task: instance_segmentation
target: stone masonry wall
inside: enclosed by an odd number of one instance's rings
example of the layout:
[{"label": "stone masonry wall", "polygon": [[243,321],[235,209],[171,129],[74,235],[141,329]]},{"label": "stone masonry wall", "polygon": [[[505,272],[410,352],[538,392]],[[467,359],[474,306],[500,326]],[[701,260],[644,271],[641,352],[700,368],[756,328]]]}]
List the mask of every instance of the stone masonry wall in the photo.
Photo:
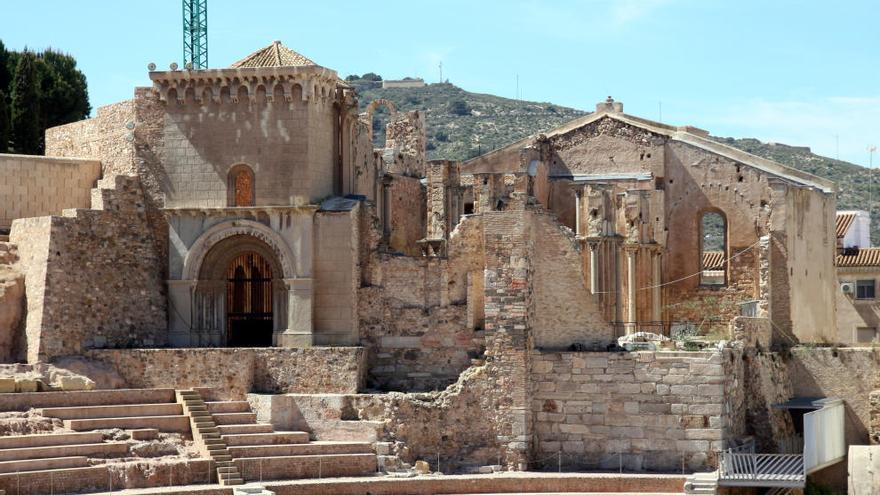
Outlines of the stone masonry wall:
[{"label": "stone masonry wall", "polygon": [[134,175],[138,172],[135,159],[134,131],[136,127],[135,100],[127,100],[98,108],[96,117],[48,129],[45,136],[47,157],[76,157],[100,160],[103,168],[103,177],[108,178],[115,175]]},{"label": "stone masonry wall", "polygon": [[117,349],[98,349],[86,351],[83,357],[113,367],[130,388],[166,388],[210,387],[219,398],[242,399],[248,392],[273,393],[357,393],[363,380],[364,349],[348,347],[314,347],[305,349],[265,348]]},{"label": "stone masonry wall", "polygon": [[391,201],[391,232],[389,242],[390,247],[393,251],[409,255],[417,256],[421,254],[421,247],[415,242],[426,237],[426,208],[425,189],[417,178],[401,176],[394,176],[390,191]]},{"label": "stone masonry wall", "polygon": [[534,246],[532,260],[534,271],[534,318],[530,321],[537,348],[565,349],[574,343],[607,345],[613,339],[613,331],[604,318],[595,298],[589,292],[581,265],[581,259],[572,232],[561,225],[549,214],[535,213],[533,227]]},{"label": "stone masonry wall", "polygon": [[14,219],[59,214],[66,208],[87,208],[90,203],[90,192],[101,175],[101,164],[98,160],[84,159],[63,159],[20,155],[0,154],[0,230],[8,229]]},{"label": "stone masonry wall", "polygon": [[481,352],[481,335],[466,326],[466,305],[441,305],[442,282],[447,263],[438,258],[414,258],[393,256],[380,259],[381,285],[359,288],[359,312],[361,335],[361,344],[371,349],[368,386],[384,390],[421,391],[442,389],[456,381],[459,375]]},{"label": "stone masonry wall", "polygon": [[709,468],[716,462],[714,452],[723,448],[735,425],[727,397],[736,397],[735,385],[725,370],[724,362],[731,359],[731,351],[690,353],[648,352],[626,353],[538,353],[532,356],[532,386],[531,409],[535,422],[535,463],[540,467],[556,467],[561,456],[564,467],[587,469],[615,469],[659,471],[702,470]]},{"label": "stone masonry wall", "polygon": [[143,193],[136,178],[115,175],[114,180],[100,184],[108,188],[93,190],[91,210],[65,210],[64,216],[15,220],[10,237],[23,254],[20,266],[25,275],[28,306],[26,335],[28,362],[34,362],[62,355],[75,354],[92,347],[162,346],[167,340],[165,300],[160,272],[161,263],[147,227]]}]

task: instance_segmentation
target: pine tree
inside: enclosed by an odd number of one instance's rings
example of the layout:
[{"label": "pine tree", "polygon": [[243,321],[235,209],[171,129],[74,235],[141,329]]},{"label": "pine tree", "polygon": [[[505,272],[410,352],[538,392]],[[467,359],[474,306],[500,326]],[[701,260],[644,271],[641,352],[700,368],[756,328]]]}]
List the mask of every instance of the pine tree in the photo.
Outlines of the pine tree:
[{"label": "pine tree", "polygon": [[41,106],[44,128],[51,127],[81,120],[88,117],[91,110],[88,97],[86,81],[84,74],[76,68],[76,62],[74,58],[66,54],[51,50],[47,50],[40,55],[40,72],[42,76],[41,86],[42,90]]},{"label": "pine tree", "polygon": [[7,153],[9,150],[9,144],[11,129],[11,124],[9,114],[9,109],[6,95],[4,91],[0,89],[0,153]]},{"label": "pine tree", "polygon": [[12,83],[12,101],[11,116],[14,146],[16,151],[23,154],[39,154],[41,150],[41,138],[42,130],[40,124],[41,117],[40,108],[40,82],[38,72],[36,55],[32,52],[26,50],[20,55]]}]

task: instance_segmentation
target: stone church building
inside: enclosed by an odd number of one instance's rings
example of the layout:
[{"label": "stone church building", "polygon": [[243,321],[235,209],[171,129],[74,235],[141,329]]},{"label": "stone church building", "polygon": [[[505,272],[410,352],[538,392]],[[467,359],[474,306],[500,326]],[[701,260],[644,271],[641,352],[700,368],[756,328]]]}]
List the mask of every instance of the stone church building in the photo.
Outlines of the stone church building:
[{"label": "stone church building", "polygon": [[[151,71],[151,86],[136,88],[132,99],[98,109],[96,117],[46,131],[46,157],[1,156],[0,229],[10,230],[2,262],[15,274],[2,298],[0,341],[3,361],[33,363],[75,358],[113,368],[130,387],[212,387],[227,399],[268,393],[268,401],[306,400],[284,394],[340,394],[352,419],[384,422],[380,437],[406,462],[439,454],[456,470],[497,463],[513,469],[544,466],[546,455],[571,455],[572,467],[595,469],[618,462],[632,470],[698,470],[717,466],[717,454],[735,439],[755,435],[768,449],[792,429],[791,419],[771,405],[792,398],[791,380],[764,351],[800,343],[834,343],[836,338],[835,185],[827,180],[733,149],[695,127],[667,125],[630,115],[610,96],[584,117],[465,162],[426,159],[425,113],[398,111],[390,101],[375,101],[359,114],[357,93],[334,72],[276,42],[223,69]],[[617,338],[644,332],[706,347],[688,356],[661,338],[624,351]],[[382,104],[391,112],[384,148],[373,148],[372,112]]]}]

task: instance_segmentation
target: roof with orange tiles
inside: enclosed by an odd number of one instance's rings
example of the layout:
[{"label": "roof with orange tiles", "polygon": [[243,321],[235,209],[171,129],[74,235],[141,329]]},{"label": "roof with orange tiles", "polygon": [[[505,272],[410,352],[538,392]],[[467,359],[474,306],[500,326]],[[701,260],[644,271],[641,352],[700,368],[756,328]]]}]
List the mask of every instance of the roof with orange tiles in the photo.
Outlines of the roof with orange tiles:
[{"label": "roof with orange tiles", "polygon": [[704,251],[702,255],[702,264],[703,270],[724,270],[724,251]]},{"label": "roof with orange tiles", "polygon": [[852,225],[856,217],[856,212],[837,212],[836,217],[836,237],[841,238],[845,237],[846,233]]},{"label": "roof with orange tiles", "polygon": [[880,267],[880,248],[873,247],[871,248],[849,248],[837,255],[835,260],[838,267]]},{"label": "roof with orange tiles", "polygon": [[294,67],[317,66],[318,64],[301,54],[292,50],[285,46],[279,41],[276,40],[271,44],[252,53],[246,57],[232,64],[230,68],[255,68],[278,67]]}]

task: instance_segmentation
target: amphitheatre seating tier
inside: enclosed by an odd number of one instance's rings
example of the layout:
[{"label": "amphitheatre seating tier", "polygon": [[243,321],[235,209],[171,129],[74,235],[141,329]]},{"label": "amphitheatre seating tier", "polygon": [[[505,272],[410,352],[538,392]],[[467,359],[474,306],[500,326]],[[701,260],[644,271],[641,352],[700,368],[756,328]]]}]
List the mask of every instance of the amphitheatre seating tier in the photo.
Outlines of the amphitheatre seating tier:
[{"label": "amphitheatre seating tier", "polygon": [[51,408],[77,406],[90,406],[158,403],[167,403],[175,401],[173,389],[120,389],[118,390],[64,391],[13,393],[0,394],[0,411],[24,411],[34,408]]},{"label": "amphitheatre seating tier", "polygon": [[81,432],[77,433],[37,434],[0,437],[0,449],[8,449],[60,445],[99,443],[103,441],[103,434],[100,432]]},{"label": "amphitheatre seating tier", "polygon": [[69,457],[57,457],[45,459],[30,459],[6,461],[0,461],[0,473],[14,473],[24,471],[31,471],[47,469],[56,469],[84,467],[88,466],[88,457],[84,456],[73,456]]},{"label": "amphitheatre seating tier", "polygon": [[159,403],[157,404],[134,404],[103,406],[81,406],[57,408],[44,408],[38,411],[44,416],[57,418],[65,420],[70,419],[83,419],[146,416],[182,415],[183,410],[181,404],[171,403]]},{"label": "amphitheatre seating tier", "polygon": [[56,457],[83,456],[94,458],[121,457],[128,453],[129,449],[128,442],[102,442],[98,443],[66,445],[51,445],[36,447],[4,449],[0,451],[0,461],[8,461],[32,459],[46,459]]},{"label": "amphitheatre seating tier", "polygon": [[86,431],[100,429],[122,428],[123,429],[137,429],[154,428],[164,432],[168,432],[185,433],[190,431],[189,417],[184,415],[167,416],[139,416],[84,419],[64,420],[64,427],[75,431]]}]

